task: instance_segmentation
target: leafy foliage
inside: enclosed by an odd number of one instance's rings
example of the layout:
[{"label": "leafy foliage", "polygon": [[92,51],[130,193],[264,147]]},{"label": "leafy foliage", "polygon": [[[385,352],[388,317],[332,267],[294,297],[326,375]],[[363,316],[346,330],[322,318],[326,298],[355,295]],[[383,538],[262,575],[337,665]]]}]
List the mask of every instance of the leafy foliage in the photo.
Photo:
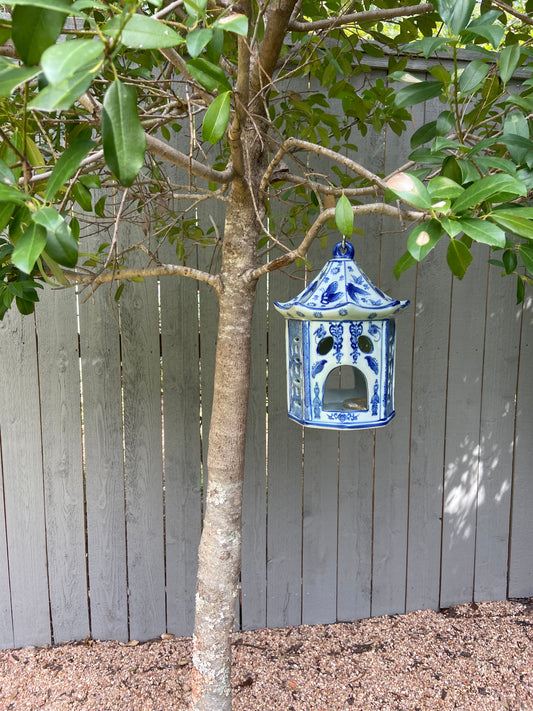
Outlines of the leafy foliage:
[{"label": "leafy foliage", "polygon": [[[201,229],[197,213],[204,201],[221,197],[226,183],[218,177],[234,168],[235,143],[231,133],[246,128],[265,148],[264,171],[284,141],[293,136],[311,145],[305,158],[294,149],[289,170],[271,171],[272,179],[256,200],[265,199],[269,221],[258,241],[261,248],[273,234],[275,244],[304,235],[325,207],[335,206],[335,224],[347,239],[354,232],[353,207],[364,203],[387,183],[386,200],[418,213],[418,222],[407,239],[407,250],[395,269],[398,275],[426,257],[440,239],[448,240],[448,265],[462,279],[470,263],[472,241],[492,247],[492,263],[517,278],[519,299],[533,277],[533,208],[529,206],[533,187],[533,146],[530,117],[533,110],[531,1],[512,13],[474,0],[440,0],[405,16],[395,2],[379,1],[368,14],[363,3],[354,3],[352,15],[344,16],[337,0],[303,1],[299,15],[293,17],[271,77],[259,73],[261,88],[255,95],[242,86],[245,58],[252,73],[266,32],[267,5],[252,2],[246,12],[238,4],[187,0],[183,4],[129,0],[116,3],[61,0],[14,0],[0,27],[5,56],[0,56],[0,230],[0,317],[14,303],[25,313],[32,312],[40,281],[65,284],[79,261],[80,223],[100,221],[114,230],[118,192],[129,191],[119,218],[139,223],[147,238],[142,248],[156,264],[158,244],[165,238],[175,245],[177,262],[184,261],[194,245],[220,238],[214,226]],[[420,125],[411,139],[410,169],[400,175],[380,176],[352,169],[334,156],[356,155],[358,138],[388,128],[398,135],[406,129],[415,106],[430,101],[441,108],[436,119]],[[175,177],[165,167],[169,159],[185,170],[194,160],[206,168],[207,187]],[[83,258],[95,272],[123,267],[128,253],[118,254],[110,263],[107,248]],[[190,155],[177,155],[174,138],[186,123],[194,128]],[[328,172],[308,169],[309,160],[329,149],[333,164]],[[424,57],[426,72],[410,60]],[[369,73],[377,61],[384,71]]]}]

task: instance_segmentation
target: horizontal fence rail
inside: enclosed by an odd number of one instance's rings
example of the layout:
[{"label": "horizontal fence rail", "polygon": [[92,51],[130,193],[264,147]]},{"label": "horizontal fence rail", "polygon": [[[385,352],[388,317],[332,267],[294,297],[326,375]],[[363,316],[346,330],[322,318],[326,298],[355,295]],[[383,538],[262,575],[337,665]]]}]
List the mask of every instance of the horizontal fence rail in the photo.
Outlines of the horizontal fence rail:
[{"label": "horizontal fence rail", "polygon": [[[301,290],[305,274],[272,273],[259,284],[254,320],[252,380],[244,494],[242,569],[238,624],[244,629],[333,622],[481,600],[533,595],[532,509],[533,505],[533,381],[529,374],[533,341],[533,299],[516,306],[513,282],[488,265],[488,250],[481,248],[462,282],[450,276],[440,244],[420,266],[394,281],[393,266],[405,248],[405,239],[391,220],[365,216],[359,224],[366,236],[354,239],[357,262],[374,282],[395,298],[410,299],[410,307],[397,318],[396,418],[385,429],[347,432],[304,430],[286,416],[284,319],[275,312],[272,302],[289,300]],[[166,632],[188,636],[192,631],[197,553],[201,529],[216,342],[217,303],[209,287],[188,279],[169,278],[126,285],[118,305],[105,285],[88,297],[73,290],[46,290],[33,318],[10,312],[0,324],[0,646],[5,648],[81,639],[149,639]],[[360,138],[358,161],[383,174],[402,164],[410,136],[388,138],[387,133]],[[200,267],[216,269],[219,250],[199,247],[191,259]],[[199,211],[204,225],[222,225],[223,211],[207,202]],[[326,250],[314,246],[309,259],[317,270],[331,256],[334,234]],[[137,241],[134,229],[124,228],[119,239]]]}]

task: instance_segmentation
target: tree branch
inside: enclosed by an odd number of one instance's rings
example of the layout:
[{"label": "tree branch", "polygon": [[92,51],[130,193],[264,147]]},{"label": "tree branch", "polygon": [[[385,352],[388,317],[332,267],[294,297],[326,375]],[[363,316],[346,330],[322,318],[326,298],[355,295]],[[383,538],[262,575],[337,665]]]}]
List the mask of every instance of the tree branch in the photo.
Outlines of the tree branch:
[{"label": "tree branch", "polygon": [[380,177],[368,170],[363,166],[347,157],[325,147],[309,142],[294,138],[289,138],[282,145],[266,170],[261,183],[261,189],[265,192],[272,175],[275,169],[279,164],[286,153],[292,148],[297,148],[325,156],[346,167],[385,191],[387,185]]},{"label": "tree branch", "polygon": [[259,48],[259,55],[254,64],[250,85],[251,89],[250,95],[255,101],[260,97],[263,86],[269,84],[285,40],[287,28],[293,11],[298,0],[280,0],[268,4],[265,14],[265,32]]},{"label": "tree branch", "polygon": [[195,279],[211,286],[218,292],[220,289],[220,279],[218,275],[213,275],[197,269],[183,265],[161,264],[152,267],[142,268],[132,268],[117,270],[103,272],[99,274],[81,275],[79,273],[71,274],[67,274],[68,278],[74,282],[95,289],[101,284],[131,279],[136,279],[148,277],[177,276],[183,276]]},{"label": "tree branch", "polygon": [[398,17],[403,17],[424,14],[435,11],[433,5],[429,3],[424,3],[419,5],[377,10],[359,12],[327,18],[311,22],[291,21],[289,25],[288,29],[293,31],[306,32],[329,29],[343,25],[372,21],[392,19]]},{"label": "tree branch", "polygon": [[520,12],[509,5],[505,3],[500,0],[492,0],[492,4],[507,13],[522,21],[524,24],[533,25],[533,19],[526,14]]},{"label": "tree branch", "polygon": [[151,153],[158,156],[196,176],[204,179],[210,182],[214,182],[220,184],[226,184],[230,182],[235,175],[234,169],[230,167],[223,171],[219,171],[205,165],[149,134],[146,134],[147,146],[147,150]]},{"label": "tree branch", "polygon": [[[299,258],[304,260],[311,244],[327,221],[335,217],[335,208],[328,208],[319,215],[297,248],[280,257],[253,270],[247,274],[248,280],[253,281],[270,272],[284,267],[292,263]],[[384,203],[371,203],[371,204],[352,206],[354,216],[365,214],[379,214],[404,219],[408,221],[420,221],[426,217],[426,213],[422,212],[407,210]]]}]

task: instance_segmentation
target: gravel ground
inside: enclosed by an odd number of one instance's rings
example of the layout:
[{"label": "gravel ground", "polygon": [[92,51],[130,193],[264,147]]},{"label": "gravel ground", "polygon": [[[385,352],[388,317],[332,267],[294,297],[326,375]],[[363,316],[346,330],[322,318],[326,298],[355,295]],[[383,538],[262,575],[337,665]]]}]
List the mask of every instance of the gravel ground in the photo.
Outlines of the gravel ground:
[{"label": "gravel ground", "polygon": [[[533,711],[533,598],[516,601],[462,605],[439,612],[423,611],[340,624],[306,626],[239,633],[234,638],[233,690],[235,711],[338,711],[360,710],[369,711],[456,709],[463,711]],[[164,635],[159,639],[139,644],[89,640],[50,647],[0,651],[0,711],[24,709],[83,709],[145,711],[187,710],[190,692],[191,639]]]}]

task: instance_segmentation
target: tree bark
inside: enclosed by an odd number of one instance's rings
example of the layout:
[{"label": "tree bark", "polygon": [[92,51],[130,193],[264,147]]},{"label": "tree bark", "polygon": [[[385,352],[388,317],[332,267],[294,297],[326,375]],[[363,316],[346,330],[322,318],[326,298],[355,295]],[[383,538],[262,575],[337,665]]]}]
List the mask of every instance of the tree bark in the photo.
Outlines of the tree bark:
[{"label": "tree bark", "polygon": [[207,468],[208,476],[205,519],[199,551],[195,627],[193,643],[192,704],[193,711],[231,711],[231,636],[234,626],[234,614],[240,569],[241,549],[241,510],[251,359],[251,333],[256,281],[247,277],[251,265],[255,264],[258,227],[248,189],[244,182],[238,181],[232,187],[227,210],[223,248],[223,261],[218,291],[220,306],[213,401],[211,417]]}]

